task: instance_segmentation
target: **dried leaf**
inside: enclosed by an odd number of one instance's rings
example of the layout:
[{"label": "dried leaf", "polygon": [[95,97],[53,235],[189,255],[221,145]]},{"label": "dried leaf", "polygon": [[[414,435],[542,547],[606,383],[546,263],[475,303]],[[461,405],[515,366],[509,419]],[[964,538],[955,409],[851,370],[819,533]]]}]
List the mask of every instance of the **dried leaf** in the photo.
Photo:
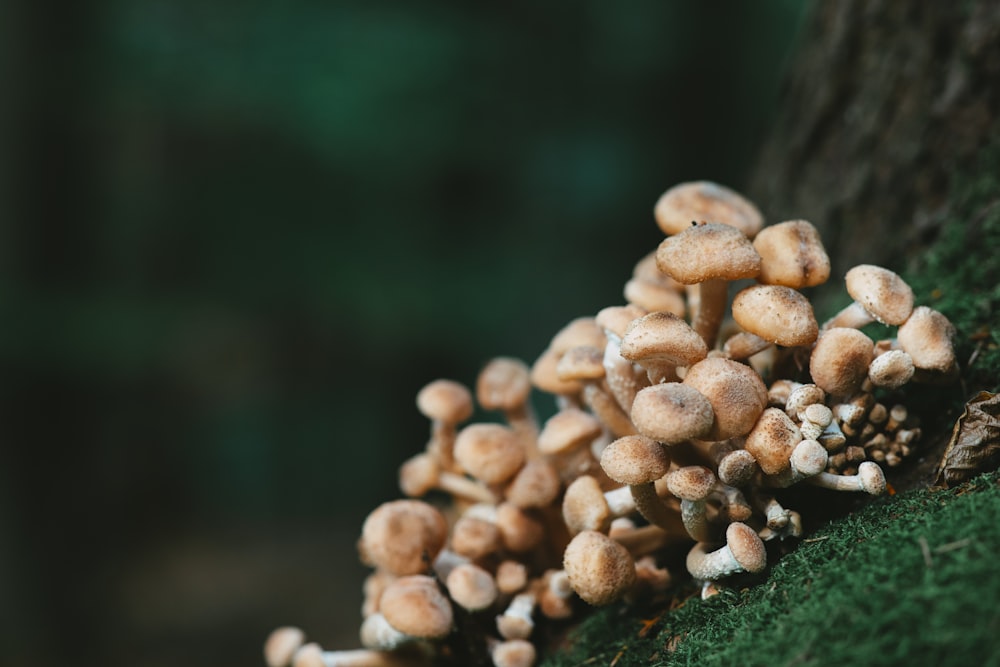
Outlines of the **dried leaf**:
[{"label": "dried leaf", "polygon": [[979,473],[1000,467],[1000,394],[981,392],[966,404],[964,413],[957,421],[953,429],[951,439],[943,455],[935,484],[950,487],[965,481]]}]

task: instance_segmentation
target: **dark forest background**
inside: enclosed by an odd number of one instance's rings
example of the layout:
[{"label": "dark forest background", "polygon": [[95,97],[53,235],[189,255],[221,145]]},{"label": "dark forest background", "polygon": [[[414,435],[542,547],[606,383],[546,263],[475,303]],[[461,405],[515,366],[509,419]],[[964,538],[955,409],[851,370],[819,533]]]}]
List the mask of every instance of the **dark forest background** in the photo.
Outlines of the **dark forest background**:
[{"label": "dark forest background", "polygon": [[636,260],[660,242],[651,206],[669,184],[701,177],[741,187],[772,118],[782,73],[808,5],[790,0],[751,3],[583,2],[363,2],[89,1],[61,5],[16,0],[0,4],[0,431],[0,662],[6,665],[259,665],[262,640],[276,624],[297,624],[330,648],[355,646],[363,575],[353,547],[363,518],[379,502],[397,496],[395,466],[423,446],[429,428],[413,404],[420,386],[439,376],[471,383],[485,360],[501,354],[533,360],[565,321],[623,301],[621,290]]}]

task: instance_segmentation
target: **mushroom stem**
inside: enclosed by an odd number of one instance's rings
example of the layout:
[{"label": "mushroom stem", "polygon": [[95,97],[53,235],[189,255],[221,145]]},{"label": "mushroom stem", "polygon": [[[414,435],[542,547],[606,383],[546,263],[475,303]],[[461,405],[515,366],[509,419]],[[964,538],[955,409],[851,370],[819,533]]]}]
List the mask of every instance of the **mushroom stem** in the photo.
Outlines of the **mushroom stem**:
[{"label": "mushroom stem", "polygon": [[[676,527],[676,516],[667,506],[656,492],[654,482],[628,485],[635,504],[636,509],[652,524],[658,526],[664,530],[670,530]],[[682,504],[682,517],[683,515],[683,502]]]},{"label": "mushroom stem", "polygon": [[859,465],[858,473],[854,475],[837,475],[825,472],[809,478],[810,483],[825,488],[838,491],[849,491],[854,492],[863,491],[872,495],[879,495],[885,491],[886,485],[884,474],[878,464],[870,461],[865,461]]},{"label": "mushroom stem", "polygon": [[621,355],[621,338],[612,332],[606,331],[607,342],[605,346],[603,365],[605,369],[605,381],[612,395],[618,404],[626,414],[630,414],[635,395],[647,384],[639,380],[632,363]]},{"label": "mushroom stem", "polygon": [[360,629],[360,638],[363,646],[370,649],[386,651],[391,651],[417,639],[394,628],[385,618],[381,612],[376,612],[365,618]]},{"label": "mushroom stem", "polygon": [[727,530],[727,541],[726,545],[712,552],[707,552],[707,544],[701,541],[693,547],[687,556],[686,565],[690,573],[696,580],[716,580],[735,573],[744,571],[758,572],[766,568],[766,553],[763,543],[753,529],[742,523],[732,523]]},{"label": "mushroom stem", "polygon": [[616,438],[637,434],[637,432],[629,417],[614,398],[598,383],[589,382],[585,384],[582,394],[584,403],[589,407],[594,414],[611,433]]},{"label": "mushroom stem", "polygon": [[519,639],[527,639],[533,631],[534,623],[532,616],[537,602],[537,594],[530,590],[514,596],[504,613],[496,617],[497,629],[501,637],[508,640]]},{"label": "mushroom stem", "polygon": [[709,350],[714,349],[719,330],[725,314],[726,306],[728,281],[721,279],[709,279],[698,284],[699,297],[697,307],[693,313],[691,326],[702,338]]}]

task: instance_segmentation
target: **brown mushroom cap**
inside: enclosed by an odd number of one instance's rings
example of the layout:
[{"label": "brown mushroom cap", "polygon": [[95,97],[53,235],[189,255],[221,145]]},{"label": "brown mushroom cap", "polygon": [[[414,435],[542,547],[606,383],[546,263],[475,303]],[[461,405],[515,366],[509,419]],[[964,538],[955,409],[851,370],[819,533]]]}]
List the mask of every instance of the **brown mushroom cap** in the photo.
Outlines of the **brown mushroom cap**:
[{"label": "brown mushroom cap", "polygon": [[879,322],[891,325],[901,325],[906,321],[913,309],[914,296],[912,290],[899,275],[892,271],[875,265],[858,265],[849,270],[845,277],[846,288],[851,297]]},{"label": "brown mushroom cap", "polygon": [[603,534],[595,531],[582,531],[571,540],[564,553],[563,565],[568,575],[570,583],[576,593],[586,602],[592,605],[604,605],[616,601],[629,590],[635,581],[634,560],[625,547]]},{"label": "brown mushroom cap", "polygon": [[564,382],[598,380],[605,376],[605,369],[603,365],[603,359],[604,353],[602,349],[590,345],[571,348],[564,353],[556,366],[556,372],[559,379]]},{"label": "brown mushroom cap", "polygon": [[453,568],[446,578],[446,584],[450,597],[460,606],[469,611],[478,611],[490,607],[497,598],[498,592],[494,578],[484,569],[472,563],[462,563]]},{"label": "brown mushroom cap", "polygon": [[686,384],[673,382],[654,385],[645,388],[638,392],[632,405],[631,418],[636,428],[642,435],[665,444],[673,444],[694,438],[700,438],[708,434],[714,424],[715,416],[711,402],[694,387]]},{"label": "brown mushroom cap", "polygon": [[499,529],[495,523],[482,518],[467,515],[458,518],[453,526],[450,538],[451,550],[464,557],[474,560],[480,559],[499,550],[501,542]]},{"label": "brown mushroom cap", "polygon": [[421,389],[416,400],[419,411],[425,416],[430,419],[447,423],[456,424],[466,420],[472,415],[473,409],[472,397],[470,392],[463,384],[450,380],[440,379],[432,382]]},{"label": "brown mushroom cap", "polygon": [[650,483],[664,476],[670,470],[670,458],[664,445],[641,435],[633,435],[619,438],[608,445],[601,454],[601,466],[611,479],[621,484],[635,485]]},{"label": "brown mushroom cap", "polygon": [[946,316],[926,306],[921,306],[914,309],[908,320],[898,328],[897,336],[900,346],[911,356],[913,365],[917,368],[942,372],[948,371],[955,363],[955,355],[952,345],[955,329]]},{"label": "brown mushroom cap", "polygon": [[911,356],[903,350],[891,350],[875,357],[869,366],[868,379],[877,387],[896,389],[907,383],[914,375],[915,367]]},{"label": "brown mushroom cap", "polygon": [[763,226],[763,218],[760,212],[750,201],[727,187],[708,181],[697,181],[678,184],[663,193],[654,207],[654,215],[660,229],[667,235],[677,234],[690,225],[691,221],[724,223],[738,229],[749,238],[753,238]]},{"label": "brown mushroom cap", "polygon": [[487,484],[499,484],[511,479],[523,465],[525,458],[525,452],[516,434],[509,428],[498,424],[486,423],[468,425],[459,432],[455,442],[454,456],[457,463],[469,474]]},{"label": "brown mushroom cap", "polygon": [[562,507],[563,520],[570,532],[574,534],[584,530],[606,531],[612,518],[610,509],[604,496],[604,492],[596,478],[589,475],[581,475],[571,482],[567,488],[563,498]]},{"label": "brown mushroom cap", "polygon": [[789,460],[796,445],[803,440],[799,429],[784,411],[778,408],[766,408],[746,438],[745,449],[753,455],[764,474],[774,475],[789,469]]},{"label": "brown mushroom cap", "polygon": [[634,320],[648,314],[646,310],[636,305],[630,304],[626,306],[612,306],[606,307],[599,311],[596,317],[597,324],[602,327],[602,330],[612,333],[620,338],[624,336],[629,324]]},{"label": "brown mushroom cap", "polygon": [[678,316],[683,317],[686,311],[686,303],[681,293],[656,282],[633,278],[626,282],[623,292],[626,301],[641,307],[649,311],[656,311],[669,312]]},{"label": "brown mushroom cap", "polygon": [[476,385],[476,397],[480,405],[487,410],[511,410],[519,407],[527,402],[531,392],[530,370],[526,364],[518,359],[507,357],[499,357],[490,361],[479,374]]},{"label": "brown mushroom cap", "polygon": [[680,366],[689,366],[706,357],[708,350],[704,340],[680,317],[668,312],[654,312],[631,322],[627,328],[621,343],[621,356],[629,360],[641,364]]},{"label": "brown mushroom cap", "polygon": [[699,391],[711,403],[714,413],[713,426],[702,439],[716,441],[747,435],[766,406],[768,398],[767,389],[757,372],[745,364],[722,358],[708,358],[689,367],[683,383]]},{"label": "brown mushroom cap", "polygon": [[441,513],[431,505],[418,500],[396,500],[384,503],[370,513],[363,524],[360,546],[364,560],[397,576],[412,575],[426,570],[428,565],[426,558],[433,559],[444,545],[447,537],[447,523]]},{"label": "brown mushroom cap", "polygon": [[532,550],[541,543],[545,536],[544,526],[536,519],[525,511],[509,502],[504,502],[497,506],[497,525],[504,548],[515,553],[522,553]]},{"label": "brown mushroom cap", "polygon": [[760,271],[760,257],[745,234],[733,227],[718,223],[708,223],[688,227],[681,232],[664,240],[657,249],[657,264],[660,270],[681,283],[691,285],[714,279],[731,280],[756,277]]},{"label": "brown mushroom cap", "polygon": [[538,437],[538,447],[541,454],[552,455],[571,451],[584,444],[588,444],[601,434],[603,429],[601,423],[592,415],[576,408],[567,408],[557,413],[547,420]]},{"label": "brown mushroom cap", "polygon": [[558,496],[561,486],[561,480],[558,471],[550,462],[538,459],[529,461],[519,470],[505,490],[505,496],[508,501],[521,508],[538,507],[544,507],[550,505]]},{"label": "brown mushroom cap", "polygon": [[491,650],[491,659],[495,667],[532,667],[536,661],[536,650],[533,644],[528,640],[515,638],[502,641],[496,644]]},{"label": "brown mushroom cap", "polygon": [[815,384],[832,396],[846,396],[855,393],[867,377],[869,367],[874,357],[874,343],[867,335],[853,328],[835,327],[824,332],[818,339],[810,358],[810,373]]},{"label": "brown mushroom cap", "polygon": [[815,286],[826,282],[830,274],[830,261],[818,232],[812,224],[804,220],[793,220],[766,227],[759,232],[753,242],[753,246],[761,257],[761,272],[757,279],[764,284],[781,285],[797,289]]},{"label": "brown mushroom cap", "polygon": [[447,597],[441,593],[435,580],[427,575],[412,575],[400,578],[388,585],[381,597],[379,608],[385,619],[396,630],[412,637],[421,638],[437,638],[445,636],[450,632],[453,618],[451,605]]},{"label": "brown mushroom cap", "polygon": [[563,353],[550,347],[543,351],[531,367],[530,378],[532,385],[545,392],[558,395],[574,395],[581,391],[583,386],[579,381],[568,381],[560,379],[557,369]]},{"label": "brown mushroom cap", "polygon": [[581,317],[573,320],[563,327],[553,338],[549,346],[559,355],[574,347],[586,345],[603,348],[605,344],[605,338],[602,328],[593,317]]},{"label": "brown mushroom cap", "polygon": [[666,485],[671,494],[683,500],[695,501],[704,500],[713,489],[717,480],[711,470],[703,466],[684,466],[670,473],[666,478]]},{"label": "brown mushroom cap", "polygon": [[755,285],[740,291],[734,298],[732,304],[732,316],[742,328],[766,340],[785,346],[798,346],[810,344],[816,340],[818,333],[818,326],[811,304],[803,295],[792,288],[780,285]]},{"label": "brown mushroom cap", "polygon": [[729,525],[726,532],[727,545],[736,561],[748,572],[754,573],[762,571],[767,565],[767,554],[762,541],[756,532],[750,527],[742,523],[734,522]]}]

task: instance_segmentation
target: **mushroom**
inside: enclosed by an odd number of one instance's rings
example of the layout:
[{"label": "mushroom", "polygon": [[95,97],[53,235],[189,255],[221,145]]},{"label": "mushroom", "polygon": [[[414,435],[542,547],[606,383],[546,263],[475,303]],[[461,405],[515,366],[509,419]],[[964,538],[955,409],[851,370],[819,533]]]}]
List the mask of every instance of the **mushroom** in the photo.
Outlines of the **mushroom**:
[{"label": "mushroom", "polygon": [[834,327],[826,330],[820,335],[810,357],[809,368],[814,383],[829,394],[835,397],[849,396],[857,391],[867,377],[869,367],[874,358],[874,342],[863,333],[852,328]]},{"label": "mushroom", "polygon": [[657,494],[653,483],[664,475],[670,470],[670,458],[665,446],[655,441],[640,435],[622,437],[612,442],[604,451],[601,458],[601,466],[611,479],[619,483],[629,485],[637,509],[651,523],[667,530],[671,524],[670,511]]},{"label": "mushroom", "polygon": [[899,325],[905,322],[912,312],[914,297],[912,290],[898,274],[882,267],[864,264],[854,267],[848,271],[845,277],[846,290],[855,301],[823,324],[822,329],[826,330],[837,327],[860,328],[874,321],[890,325]]},{"label": "mushroom", "polygon": [[630,323],[621,342],[620,353],[623,357],[642,366],[647,370],[650,380],[654,385],[664,380],[678,379],[675,370],[677,366],[687,367],[705,358],[708,350],[700,335],[681,318],[671,313],[663,312],[654,312],[634,320]]},{"label": "mushroom", "polygon": [[625,547],[600,532],[592,531],[582,531],[572,539],[564,552],[563,565],[574,591],[588,604],[599,606],[609,604],[621,598],[634,584],[636,575],[633,558]]},{"label": "mushroom", "polygon": [[814,342],[818,334],[818,327],[811,304],[803,295],[790,287],[764,284],[751,286],[737,293],[732,302],[732,314],[737,323],[745,330],[765,340],[784,346],[805,346]]},{"label": "mushroom", "polygon": [[520,639],[527,639],[531,634],[535,625],[532,616],[537,603],[537,594],[531,589],[514,596],[503,613],[496,617],[497,630],[501,637],[507,640]]},{"label": "mushroom", "polygon": [[699,284],[699,300],[697,309],[692,315],[692,327],[703,339],[709,349],[715,348],[716,338],[726,309],[727,281],[756,277],[760,271],[760,257],[745,234],[734,227],[716,223],[708,223],[690,227],[679,233],[664,240],[658,248],[656,257],[659,269],[681,283],[688,285]]},{"label": "mushroom", "polygon": [[366,618],[361,627],[361,642],[367,648],[391,650],[418,639],[439,639],[450,633],[453,619],[451,603],[439,589],[436,581],[431,577],[424,575],[411,575],[401,577],[389,585],[382,594],[379,606],[380,611]]},{"label": "mushroom", "polygon": [[708,545],[704,542],[697,543],[688,554],[686,562],[687,569],[695,579],[714,581],[735,573],[744,571],[754,573],[762,571],[766,566],[766,551],[763,543],[755,531],[744,523],[734,522],[729,525],[726,532],[726,545],[712,552],[706,552]]},{"label": "mushroom", "polygon": [[946,376],[956,368],[955,354],[952,345],[955,329],[949,320],[941,313],[925,306],[916,307],[910,316],[897,330],[897,339],[902,350],[909,354],[915,368]]},{"label": "mushroom", "polygon": [[680,317],[684,317],[686,309],[684,298],[684,286],[661,272],[657,268],[655,260],[655,250],[636,263],[633,273],[633,277],[624,285],[624,296],[629,303],[636,305],[650,312],[669,312]]},{"label": "mushroom", "polygon": [[295,654],[292,667],[420,667],[428,664],[426,660],[418,656],[395,652],[366,649],[362,649],[335,651],[325,651],[315,642],[303,645]]},{"label": "mushroom", "polygon": [[503,595],[511,595],[520,591],[526,586],[528,579],[527,566],[519,561],[508,559],[500,562],[496,569],[495,576],[496,585],[499,593]]},{"label": "mushroom", "polygon": [[702,439],[717,441],[747,435],[767,405],[767,389],[757,372],[744,364],[723,358],[708,358],[690,366],[682,383],[697,390],[707,399],[713,408],[714,416],[712,427]]},{"label": "mushroom", "polygon": [[432,506],[420,500],[397,500],[384,503],[371,512],[362,525],[362,535],[359,545],[363,560],[397,576],[414,575],[426,570],[430,562],[444,546],[447,536],[447,524],[442,514]]},{"label": "mushroom", "polygon": [[441,469],[440,464],[436,458],[425,452],[413,456],[399,468],[399,486],[404,495],[414,498],[421,497],[433,490],[440,490],[456,497],[475,502],[495,502],[494,494],[487,488],[481,484],[464,476]]},{"label": "mushroom", "polygon": [[481,611],[490,607],[498,597],[498,590],[493,576],[482,568],[472,563],[462,563],[453,568],[446,577],[445,585],[452,600],[466,611],[473,612]]},{"label": "mushroom", "polygon": [[796,289],[816,286],[826,282],[830,273],[830,261],[818,232],[812,224],[804,220],[793,220],[769,226],[760,230],[752,242],[761,259],[761,271],[758,279],[762,284],[781,285]]},{"label": "mushroom", "polygon": [[698,389],[685,383],[672,382],[649,386],[638,392],[632,407],[631,418],[638,432],[647,438],[669,445],[704,436],[712,429],[715,419],[715,414],[711,403]]},{"label": "mushroom", "polygon": [[497,357],[490,361],[479,373],[476,385],[476,397],[479,403],[484,409],[502,411],[509,425],[521,438],[529,458],[536,454],[533,450],[538,431],[538,425],[530,401],[531,388],[530,369],[520,360],[508,357]]},{"label": "mushroom", "polygon": [[667,487],[672,494],[681,499],[681,518],[687,533],[697,541],[707,541],[711,539],[711,528],[708,523],[706,512],[706,500],[716,487],[716,478],[710,469],[700,466],[684,466],[670,473],[666,478]]},{"label": "mushroom", "polygon": [[306,634],[299,628],[290,626],[278,627],[271,632],[264,644],[264,655],[266,664],[270,667],[289,667],[296,652],[304,643]]},{"label": "mushroom", "polygon": [[567,351],[560,360],[556,370],[561,381],[576,381],[583,384],[582,396],[584,402],[598,418],[616,437],[632,434],[636,432],[627,415],[605,387],[603,380],[605,376],[604,359],[604,351],[594,346],[578,346]]},{"label": "mushroom", "polygon": [[839,475],[823,472],[808,478],[809,482],[817,486],[838,491],[863,491],[871,495],[881,495],[886,489],[886,480],[881,468],[875,463],[868,460],[859,464],[857,475]]},{"label": "mushroom", "polygon": [[760,231],[763,224],[763,217],[758,209],[748,200],[730,188],[708,181],[695,181],[675,185],[661,195],[654,207],[654,216],[659,227],[666,235],[673,235],[681,232],[693,221],[703,221],[727,224],[740,230],[743,234],[752,239]]},{"label": "mushroom", "polygon": [[629,324],[634,320],[647,314],[645,310],[633,305],[606,307],[597,314],[596,321],[603,329],[605,337],[603,364],[605,369],[605,381],[611,394],[626,413],[630,411],[635,394],[643,387],[649,384],[647,373],[638,374],[633,364],[621,355],[621,343]]},{"label": "mushroom", "polygon": [[417,395],[416,401],[419,411],[431,421],[431,437],[426,448],[429,453],[437,458],[442,469],[451,471],[453,467],[452,450],[458,424],[468,419],[473,413],[472,395],[465,386],[452,380],[438,379],[424,386]]},{"label": "mushroom", "polygon": [[802,441],[803,436],[799,429],[783,410],[776,408],[767,408],[762,413],[751,431],[746,437],[745,450],[752,454],[764,475],[776,475],[788,470],[790,457],[796,445]]},{"label": "mushroom", "polygon": [[567,408],[558,412],[546,421],[538,438],[539,451],[550,460],[556,463],[564,480],[571,480],[580,474],[585,474],[593,470],[596,465],[587,446],[604,432],[601,423],[592,415],[576,408]]},{"label": "mushroom", "polygon": [[[450,535],[450,547],[452,551],[471,560],[479,560],[498,551],[501,545],[500,531],[496,524],[495,509],[492,504],[471,507],[461,516],[455,522]],[[490,508],[484,517],[484,513],[473,508]]]},{"label": "mushroom", "polygon": [[473,477],[488,485],[498,485],[508,481],[519,471],[525,460],[525,451],[520,440],[513,430],[500,424],[478,423],[467,426],[460,431],[455,441],[454,457],[459,466]]},{"label": "mushroom", "polygon": [[915,369],[912,357],[906,352],[902,350],[890,350],[875,357],[869,366],[868,373],[868,378],[874,386],[889,389],[896,389],[904,385],[912,379]]},{"label": "mushroom", "polygon": [[488,638],[490,657],[494,667],[532,667],[536,659],[536,650],[533,644],[525,639],[509,639],[502,641],[496,641]]},{"label": "mushroom", "polygon": [[580,475],[566,489],[562,504],[562,515],[567,528],[574,534],[584,530],[607,531],[610,522],[615,518],[627,515],[636,509],[634,499],[630,490],[627,486],[605,492],[595,478],[589,475]]},{"label": "mushroom", "polygon": [[539,508],[549,506],[557,497],[561,489],[561,483],[559,472],[551,462],[543,459],[530,460],[518,471],[513,479],[506,488],[504,494],[507,501],[523,509],[532,508]]},{"label": "mushroom", "polygon": [[822,473],[828,464],[828,453],[825,447],[815,439],[804,439],[795,445],[788,460],[788,466],[779,472],[772,475],[765,476],[764,481],[770,486],[781,488],[785,488],[805,479]]}]

